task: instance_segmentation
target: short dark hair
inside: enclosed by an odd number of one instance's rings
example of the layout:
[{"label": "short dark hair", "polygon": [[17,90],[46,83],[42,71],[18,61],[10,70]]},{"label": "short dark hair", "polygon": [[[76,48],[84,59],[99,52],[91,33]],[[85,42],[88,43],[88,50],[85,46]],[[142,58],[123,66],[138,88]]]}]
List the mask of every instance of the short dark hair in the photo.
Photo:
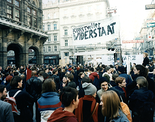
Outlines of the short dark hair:
[{"label": "short dark hair", "polygon": [[54,69],[53,72],[54,75],[58,70],[59,69]]},{"label": "short dark hair", "polygon": [[73,98],[76,102],[76,98],[78,94],[78,91],[74,88],[72,88],[68,86],[64,87],[60,93],[60,100],[65,107],[68,107],[71,103],[73,100]]},{"label": "short dark hair", "polygon": [[92,68],[89,68],[90,71],[94,72],[94,68],[90,67]]},{"label": "short dark hair", "polygon": [[11,79],[10,86],[13,88],[17,88],[18,84],[18,82],[19,82],[23,79],[19,76],[15,76]]},{"label": "short dark hair", "polygon": [[46,79],[42,85],[42,93],[49,92],[56,92],[56,85],[54,81],[55,80],[51,78],[47,78],[49,79]]},{"label": "short dark hair", "polygon": [[18,72],[14,72],[14,76],[18,76],[19,73]]},{"label": "short dark hair", "polygon": [[112,73],[112,78],[115,82],[115,79],[120,75],[118,73],[114,73],[113,75]]},{"label": "short dark hair", "polygon": [[66,74],[66,78],[67,76],[69,80],[70,79],[71,82],[74,78],[74,76],[71,72],[70,74]]},{"label": "short dark hair", "polygon": [[0,92],[3,93],[3,92],[6,87],[5,85],[0,84]]},{"label": "short dark hair", "polygon": [[82,78],[82,83],[88,82],[86,83],[91,83],[91,79],[89,77],[85,76]]}]

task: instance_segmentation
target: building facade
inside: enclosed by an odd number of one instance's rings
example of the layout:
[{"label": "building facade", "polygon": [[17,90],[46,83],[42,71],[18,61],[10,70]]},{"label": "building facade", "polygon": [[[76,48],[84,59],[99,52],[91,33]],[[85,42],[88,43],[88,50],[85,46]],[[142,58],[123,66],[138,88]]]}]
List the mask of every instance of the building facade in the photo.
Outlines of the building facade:
[{"label": "building facade", "polygon": [[[93,51],[101,49],[105,49],[105,45],[101,43],[97,44],[83,45],[75,45],[73,46],[72,32],[72,28],[77,26],[82,25],[100,20],[102,20],[108,17],[107,8],[108,10],[109,4],[108,0],[84,0],[86,1],[80,0],[55,0],[55,1],[44,4],[43,7],[44,18],[43,23],[45,29],[48,33],[51,38],[52,39],[45,42],[44,47],[44,55],[48,55],[49,52],[51,55],[59,55],[60,61],[59,59],[61,65],[64,65],[69,63],[82,62],[86,61],[91,56],[85,56],[75,55],[76,52],[76,54],[84,52]],[[57,36],[57,43],[53,41],[56,34]],[[54,24],[58,25],[57,26],[57,30],[54,30]],[[55,51],[55,48],[53,48],[57,46],[57,51]],[[49,20],[48,17],[52,17]],[[48,50],[50,48],[53,50]],[[49,27],[51,27],[50,31]]]},{"label": "building facade", "polygon": [[28,64],[28,60],[29,49],[33,49],[35,52],[36,64],[42,64],[43,62],[43,44],[46,40],[49,37],[43,32],[42,27],[42,14],[43,16],[42,7],[42,0],[0,0],[0,65],[4,67],[8,66],[7,61],[7,52],[12,51],[14,51],[15,64],[18,68],[20,65],[24,65]]}]

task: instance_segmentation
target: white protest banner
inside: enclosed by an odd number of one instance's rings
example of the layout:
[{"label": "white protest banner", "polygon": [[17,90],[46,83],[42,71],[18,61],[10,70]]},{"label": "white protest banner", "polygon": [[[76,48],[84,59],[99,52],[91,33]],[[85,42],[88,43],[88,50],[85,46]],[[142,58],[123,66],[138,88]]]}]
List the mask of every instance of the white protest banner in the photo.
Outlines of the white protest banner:
[{"label": "white protest banner", "polygon": [[102,43],[106,43],[106,41],[109,41],[115,39],[115,38],[119,38],[119,34],[120,30],[119,32],[120,27],[119,20],[119,16],[115,16],[113,17],[112,17],[102,20],[96,22],[90,23],[76,27],[73,28],[73,45],[77,45],[92,44]]},{"label": "white protest banner", "polygon": [[[127,62],[131,62],[133,64],[134,63],[138,64],[142,64],[143,60],[143,55],[122,55],[123,60],[123,64],[124,66],[128,65]],[[103,55],[102,58],[102,63],[106,65],[113,65],[114,63],[114,56],[112,55]]]}]

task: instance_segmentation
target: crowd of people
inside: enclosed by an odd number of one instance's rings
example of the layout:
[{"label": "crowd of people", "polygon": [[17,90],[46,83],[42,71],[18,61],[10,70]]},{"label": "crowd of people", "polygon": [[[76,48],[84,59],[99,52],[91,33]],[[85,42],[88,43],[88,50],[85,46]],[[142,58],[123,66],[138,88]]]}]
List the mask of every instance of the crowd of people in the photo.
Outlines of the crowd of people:
[{"label": "crowd of people", "polygon": [[[84,65],[85,66],[80,65],[76,66],[69,64],[63,67],[59,66],[46,65],[32,65],[34,66],[27,65],[26,67],[22,66],[18,68],[14,66],[9,66],[3,70],[1,66],[0,68],[0,122],[153,122],[153,119],[155,107],[155,81],[154,65],[151,61],[150,63],[145,65],[138,64],[134,64],[129,73],[127,73],[124,67],[117,64],[113,65],[108,65],[100,64],[96,67],[89,65],[90,66]],[[9,98],[14,98],[15,102],[14,106],[16,110],[13,110],[13,104],[8,103]]]}]

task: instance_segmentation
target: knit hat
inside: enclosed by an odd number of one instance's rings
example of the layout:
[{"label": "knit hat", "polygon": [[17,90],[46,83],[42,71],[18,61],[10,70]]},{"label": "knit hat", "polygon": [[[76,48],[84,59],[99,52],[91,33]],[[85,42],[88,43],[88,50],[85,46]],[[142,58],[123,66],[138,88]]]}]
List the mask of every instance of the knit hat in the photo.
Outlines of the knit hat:
[{"label": "knit hat", "polygon": [[82,86],[82,88],[84,88],[85,95],[94,95],[97,91],[96,87],[91,83],[83,83]]}]

